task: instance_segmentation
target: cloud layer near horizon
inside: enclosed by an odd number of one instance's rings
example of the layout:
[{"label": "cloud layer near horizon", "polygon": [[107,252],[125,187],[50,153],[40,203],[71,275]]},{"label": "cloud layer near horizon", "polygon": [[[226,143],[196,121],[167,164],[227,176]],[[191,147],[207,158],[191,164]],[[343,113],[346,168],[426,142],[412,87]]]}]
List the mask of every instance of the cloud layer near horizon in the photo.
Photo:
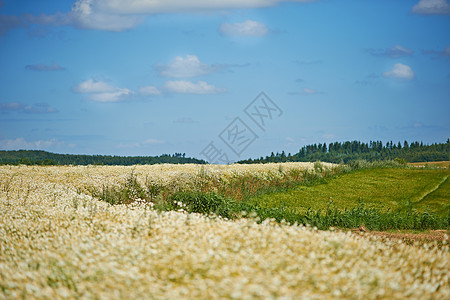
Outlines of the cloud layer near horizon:
[{"label": "cloud layer near horizon", "polygon": [[[64,13],[59,12],[49,15],[48,14],[16,16],[0,16],[0,34],[4,34],[10,29],[24,26],[28,23],[33,24],[59,26],[71,26],[82,29],[92,29],[118,32],[132,29],[144,21],[146,16],[157,14],[172,13],[198,13],[214,11],[221,11],[231,9],[239,9],[269,7],[285,2],[312,2],[316,0],[218,0],[214,1],[204,0],[187,1],[183,0],[132,0],[128,1],[106,0],[77,0],[73,5],[71,11]],[[245,23],[242,25],[233,25],[236,27],[228,28],[231,24],[225,25],[224,31],[232,33],[247,32],[257,33],[259,35],[266,30],[264,25]]]},{"label": "cloud layer near horizon", "polygon": [[[292,2],[303,3],[317,1],[315,0],[219,0],[214,1],[204,0],[187,1],[183,0],[131,0],[127,1],[107,0],[77,0],[70,11],[65,13],[61,12],[50,14],[11,16],[4,15],[0,16],[0,34],[4,34],[12,28],[25,27],[29,24],[60,26],[71,26],[81,29],[90,29],[120,32],[134,28],[145,21],[145,16],[168,13],[197,13],[235,9],[245,9],[275,6],[281,3]],[[263,36],[269,32],[265,24],[249,20],[243,22],[231,24],[225,22],[219,29],[224,35],[241,36]],[[450,15],[450,4],[445,0],[421,0],[410,9],[414,14],[435,15],[433,14]]]}]

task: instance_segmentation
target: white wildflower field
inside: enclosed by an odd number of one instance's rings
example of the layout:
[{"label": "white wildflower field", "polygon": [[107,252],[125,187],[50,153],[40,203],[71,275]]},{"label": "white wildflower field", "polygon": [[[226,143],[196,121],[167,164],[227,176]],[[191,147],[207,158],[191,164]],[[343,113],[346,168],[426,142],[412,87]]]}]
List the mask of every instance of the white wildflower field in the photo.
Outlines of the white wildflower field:
[{"label": "white wildflower field", "polygon": [[438,248],[430,244],[408,245],[398,241],[363,237],[347,232],[319,231],[309,227],[281,224],[268,220],[258,224],[255,220],[247,219],[228,220],[211,215],[189,214],[183,211],[159,212],[148,203],[138,202],[128,205],[112,205],[94,198],[85,192],[87,188],[123,182],[133,172],[141,182],[150,180],[163,185],[188,185],[198,180],[205,173],[211,178],[219,180],[250,173],[262,178],[275,176],[292,168],[314,169],[312,163],[287,163],[283,164],[214,166],[184,165],[160,165],[127,167],[113,166],[0,166],[0,299],[60,299],[64,298],[101,299],[250,299],[254,298],[315,299],[345,298],[356,299],[446,299],[450,298],[449,273],[450,257],[448,243]]}]

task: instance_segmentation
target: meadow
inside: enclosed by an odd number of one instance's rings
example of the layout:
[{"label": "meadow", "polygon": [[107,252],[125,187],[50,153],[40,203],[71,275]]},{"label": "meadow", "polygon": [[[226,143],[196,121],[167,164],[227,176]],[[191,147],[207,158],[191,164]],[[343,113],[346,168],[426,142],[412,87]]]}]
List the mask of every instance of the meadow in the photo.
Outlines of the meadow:
[{"label": "meadow", "polygon": [[333,206],[342,209],[363,205],[366,207],[381,210],[389,209],[393,211],[413,209],[422,212],[426,211],[443,215],[448,214],[449,208],[448,200],[450,196],[449,179],[450,171],[446,169],[430,169],[378,168],[376,169],[365,169],[341,175],[312,186],[304,186],[284,192],[266,194],[252,199],[254,203],[262,203],[267,207],[275,207],[286,206],[297,212],[305,212],[308,208],[319,209],[325,209],[332,202]]},{"label": "meadow", "polygon": [[[161,182],[132,168],[127,178],[113,183],[104,183],[100,188],[97,184],[89,186],[85,191],[94,197],[111,204],[127,204],[137,201],[147,202],[162,211],[177,210],[207,214],[213,213],[228,219],[234,219],[255,214],[259,221],[272,218],[279,222],[283,221],[316,227],[326,231],[329,227],[350,228],[364,226],[372,230],[390,230],[394,229],[407,230],[449,229],[448,180],[449,169],[419,169],[410,167],[391,161],[369,163],[365,161],[357,161],[349,165],[338,165],[317,163],[295,163],[198,167],[192,166],[178,174],[160,177],[167,181]],[[242,215],[242,211],[250,214]]]},{"label": "meadow", "polygon": [[[281,164],[216,166],[186,165],[160,165],[127,167],[93,166],[0,166],[0,297],[6,299],[81,298],[153,298],[157,299],[202,298],[255,298],[318,299],[341,298],[364,299],[449,298],[449,262],[448,236],[438,245],[434,243],[407,244],[398,239],[383,239],[335,229],[319,231],[316,227],[275,218],[290,215],[307,216],[309,207],[319,219],[327,215],[327,207],[336,214],[359,210],[361,214],[376,212],[378,219],[383,209],[389,208],[400,217],[411,215],[430,218],[425,225],[445,227],[448,193],[448,169],[409,169],[389,164],[377,167],[345,166],[317,163],[287,163]],[[280,209],[280,197],[284,197],[285,207]],[[386,178],[386,185],[380,184],[380,178]],[[275,217],[265,218],[271,211]],[[297,199],[306,199],[301,206]]]}]

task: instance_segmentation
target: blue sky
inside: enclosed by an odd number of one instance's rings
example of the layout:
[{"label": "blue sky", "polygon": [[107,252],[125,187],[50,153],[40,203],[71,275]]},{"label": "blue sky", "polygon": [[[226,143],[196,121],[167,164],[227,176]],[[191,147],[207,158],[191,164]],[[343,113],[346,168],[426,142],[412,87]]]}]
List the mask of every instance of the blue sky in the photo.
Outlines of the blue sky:
[{"label": "blue sky", "polygon": [[[305,144],[352,140],[445,142],[450,135],[450,4],[445,0],[361,1],[204,0],[136,0],[128,1],[106,0],[2,0],[0,4],[0,150],[39,149],[60,153],[124,155],[154,155],[179,152],[208,160],[205,149],[212,143],[217,153],[225,154],[229,161],[265,155],[282,150],[294,153]],[[248,105],[258,107],[265,121],[263,128],[244,111]],[[270,111],[261,106],[260,91],[269,96],[264,101],[279,109]]]}]

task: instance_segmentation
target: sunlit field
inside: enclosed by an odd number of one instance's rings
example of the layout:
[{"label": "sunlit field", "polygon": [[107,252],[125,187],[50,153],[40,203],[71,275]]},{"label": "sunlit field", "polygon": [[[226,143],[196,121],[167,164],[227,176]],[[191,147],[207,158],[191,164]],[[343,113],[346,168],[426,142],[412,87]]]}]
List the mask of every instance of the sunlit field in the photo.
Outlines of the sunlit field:
[{"label": "sunlit field", "polygon": [[261,298],[310,299],[345,298],[359,299],[448,298],[450,291],[448,284],[449,264],[448,238],[439,248],[431,244],[407,245],[397,240],[385,240],[363,237],[348,232],[319,231],[311,227],[276,223],[272,220],[260,221],[250,218],[237,218],[231,221],[214,215],[207,216],[183,211],[157,211],[149,201],[135,201],[130,204],[112,205],[92,197],[87,191],[92,188],[126,181],[132,171],[139,181],[151,180],[168,185],[188,185],[206,174],[215,174],[217,181],[250,173],[263,178],[271,178],[291,169],[314,171],[314,164],[295,163],[279,165],[229,166],[163,165],[128,167],[16,167],[4,166],[0,168],[1,185],[0,190],[0,294],[3,299],[64,298],[100,298],[107,299],[130,298],[171,299],[190,298],[209,299],[230,298]]},{"label": "sunlit field", "polygon": [[378,169],[366,169],[339,176],[322,184],[311,186],[303,186],[286,192],[272,193],[253,198],[253,202],[264,203],[269,206],[289,205],[293,210],[304,211],[310,208],[325,208],[332,201],[333,206],[343,209],[361,205],[379,209],[404,210],[410,207],[422,211],[427,211],[444,215],[449,213],[450,185],[448,181],[450,170],[446,169],[382,168]]}]

